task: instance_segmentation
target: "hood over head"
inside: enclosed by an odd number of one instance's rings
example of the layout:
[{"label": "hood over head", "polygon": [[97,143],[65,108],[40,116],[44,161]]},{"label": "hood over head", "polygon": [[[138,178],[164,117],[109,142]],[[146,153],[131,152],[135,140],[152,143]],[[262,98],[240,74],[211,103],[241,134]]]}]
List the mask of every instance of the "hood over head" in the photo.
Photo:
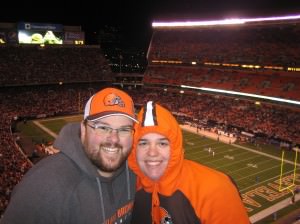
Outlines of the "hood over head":
[{"label": "hood over head", "polygon": [[[148,192],[152,192],[152,208],[159,206],[158,192],[164,195],[170,195],[176,191],[178,184],[179,176],[183,166],[184,155],[184,151],[182,143],[183,139],[181,129],[178,123],[172,114],[168,110],[156,103],[149,101],[141,110],[138,115],[138,121],[140,122],[135,124],[135,130],[133,148],[128,160],[130,168],[138,175],[138,189],[143,188]],[[169,139],[170,143],[170,159],[165,172],[158,181],[153,181],[144,174],[139,167],[136,161],[136,153],[138,141],[141,137],[149,133],[157,133],[163,135]]]},{"label": "hood over head", "polygon": [[[135,124],[135,131],[134,138],[133,149],[129,157],[129,165],[136,174],[141,178],[142,184],[146,191],[151,192],[155,182],[146,177],[140,169],[136,161],[136,153],[138,141],[143,135],[150,133],[157,133],[163,135],[169,139],[170,143],[170,159],[167,167],[163,176],[155,183],[164,188],[167,186],[164,186],[174,182],[182,166],[184,155],[184,150],[182,144],[182,132],[180,127],[178,123],[172,114],[168,110],[156,103],[149,101],[141,110],[138,115],[138,119],[139,123]],[[166,193],[170,195],[169,188]]]}]

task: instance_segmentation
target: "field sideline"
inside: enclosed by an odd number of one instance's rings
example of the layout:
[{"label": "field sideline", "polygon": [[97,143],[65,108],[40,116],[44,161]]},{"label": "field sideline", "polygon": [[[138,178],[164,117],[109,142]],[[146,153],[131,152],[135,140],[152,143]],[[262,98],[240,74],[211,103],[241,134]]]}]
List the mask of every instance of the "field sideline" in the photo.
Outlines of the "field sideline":
[{"label": "field sideline", "polygon": [[[226,139],[223,141],[218,141],[210,137],[203,136],[202,133],[196,134],[195,130],[183,131],[184,139],[185,157],[192,160],[221,171],[231,176],[235,181],[241,193],[242,198],[249,215],[251,222],[254,223],[272,214],[283,207],[290,206],[290,198],[293,196],[292,191],[298,186],[300,187],[299,163],[295,166],[293,159],[293,155],[289,155],[283,162],[280,156],[272,155],[262,148],[260,150],[237,144],[230,144],[226,143]],[[83,116],[68,116],[34,121],[33,124],[40,128],[54,139],[63,125],[69,122],[76,122],[81,120]],[[296,195],[296,201],[300,199],[300,195]],[[283,163],[282,176],[281,178],[281,166]],[[287,190],[279,191],[280,187]]]}]

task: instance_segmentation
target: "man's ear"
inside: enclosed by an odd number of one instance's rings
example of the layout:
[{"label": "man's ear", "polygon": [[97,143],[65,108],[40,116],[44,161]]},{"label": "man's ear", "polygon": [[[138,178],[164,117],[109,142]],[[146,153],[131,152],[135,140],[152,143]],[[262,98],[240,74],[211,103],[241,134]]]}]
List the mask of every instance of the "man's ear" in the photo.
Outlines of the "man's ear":
[{"label": "man's ear", "polygon": [[80,137],[82,143],[84,143],[85,138],[86,134],[86,128],[85,121],[81,121]]}]

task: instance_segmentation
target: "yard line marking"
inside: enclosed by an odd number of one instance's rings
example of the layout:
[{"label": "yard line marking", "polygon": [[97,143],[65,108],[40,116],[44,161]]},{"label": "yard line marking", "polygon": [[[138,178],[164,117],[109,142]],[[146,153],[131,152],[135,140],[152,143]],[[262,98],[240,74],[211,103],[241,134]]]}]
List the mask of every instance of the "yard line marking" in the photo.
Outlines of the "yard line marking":
[{"label": "yard line marking", "polygon": [[[251,167],[246,166],[239,169],[236,169],[232,171],[227,173],[228,174],[229,174],[233,173],[238,172],[244,169],[251,169]],[[260,161],[262,162],[258,162],[255,164],[260,164],[273,161],[272,159],[268,159],[270,160]],[[256,173],[254,173],[248,176],[253,176],[254,174],[258,174]],[[259,172],[261,172],[260,170]]]},{"label": "yard line marking", "polygon": [[[258,154],[266,156],[270,158],[272,158],[279,161],[282,161],[281,158],[271,155],[268,154],[263,152],[260,152],[256,150],[251,149],[247,147],[242,146],[235,144],[231,144],[239,148],[247,150],[255,153]],[[292,162],[288,160],[284,160],[284,162],[294,165],[294,162]],[[300,164],[297,163],[297,166],[300,166]]]},{"label": "yard line marking", "polygon": [[[254,156],[250,158],[246,158],[243,160],[238,160],[240,159],[235,160],[235,162],[230,161],[230,163],[227,163],[221,166],[214,167],[217,169],[228,166],[239,163],[245,161],[250,160],[248,159],[252,159],[258,157],[259,157],[259,155],[255,155],[257,156]],[[205,164],[213,164],[217,161],[224,160],[223,156],[222,158],[215,160],[211,161]],[[244,152],[238,155],[244,154],[246,154],[249,152]],[[204,158],[206,158],[205,156]],[[227,161],[226,159],[225,161]]]},{"label": "yard line marking", "polygon": [[[266,171],[274,169],[280,166],[278,165],[274,166],[273,166],[269,168],[265,169],[255,173],[256,174],[262,173]],[[235,179],[238,181],[242,180],[243,179],[248,178],[248,177],[253,175],[249,175],[247,176],[245,176],[241,178]]]},{"label": "yard line marking", "polygon": [[[263,181],[261,181],[258,183],[247,187],[240,190],[240,192],[242,192],[246,191],[251,188],[254,188],[255,186],[262,185],[265,183],[267,183],[278,178],[280,175],[279,175],[272,177]],[[292,170],[290,171],[288,171],[283,174],[286,175],[293,172]]]},{"label": "yard line marking", "polygon": [[37,121],[33,121],[34,124],[43,130],[50,135],[55,138],[57,137],[57,134],[52,131],[43,125],[39,122]]}]

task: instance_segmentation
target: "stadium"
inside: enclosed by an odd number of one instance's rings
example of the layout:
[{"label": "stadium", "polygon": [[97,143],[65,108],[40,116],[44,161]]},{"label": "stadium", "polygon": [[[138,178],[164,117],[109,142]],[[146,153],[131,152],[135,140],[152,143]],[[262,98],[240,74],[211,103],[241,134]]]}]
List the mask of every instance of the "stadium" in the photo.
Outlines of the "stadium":
[{"label": "stadium", "polygon": [[133,97],[137,112],[147,100],[157,101],[172,111],[179,121],[184,132],[185,157],[221,171],[231,176],[236,182],[252,223],[296,223],[300,213],[300,179],[298,154],[300,141],[300,15],[289,16],[215,21],[171,22],[153,22],[152,27],[153,31],[147,54],[147,69],[142,73],[121,71],[113,72],[113,61],[107,58],[100,45],[85,45],[83,31],[78,27],[65,27],[59,24],[1,24],[0,62],[1,132],[0,160],[1,180],[0,216],[4,212],[14,187],[34,164],[43,158],[57,152],[51,145],[64,123],[82,120],[83,107],[89,97],[103,87],[115,86],[124,90]]}]

